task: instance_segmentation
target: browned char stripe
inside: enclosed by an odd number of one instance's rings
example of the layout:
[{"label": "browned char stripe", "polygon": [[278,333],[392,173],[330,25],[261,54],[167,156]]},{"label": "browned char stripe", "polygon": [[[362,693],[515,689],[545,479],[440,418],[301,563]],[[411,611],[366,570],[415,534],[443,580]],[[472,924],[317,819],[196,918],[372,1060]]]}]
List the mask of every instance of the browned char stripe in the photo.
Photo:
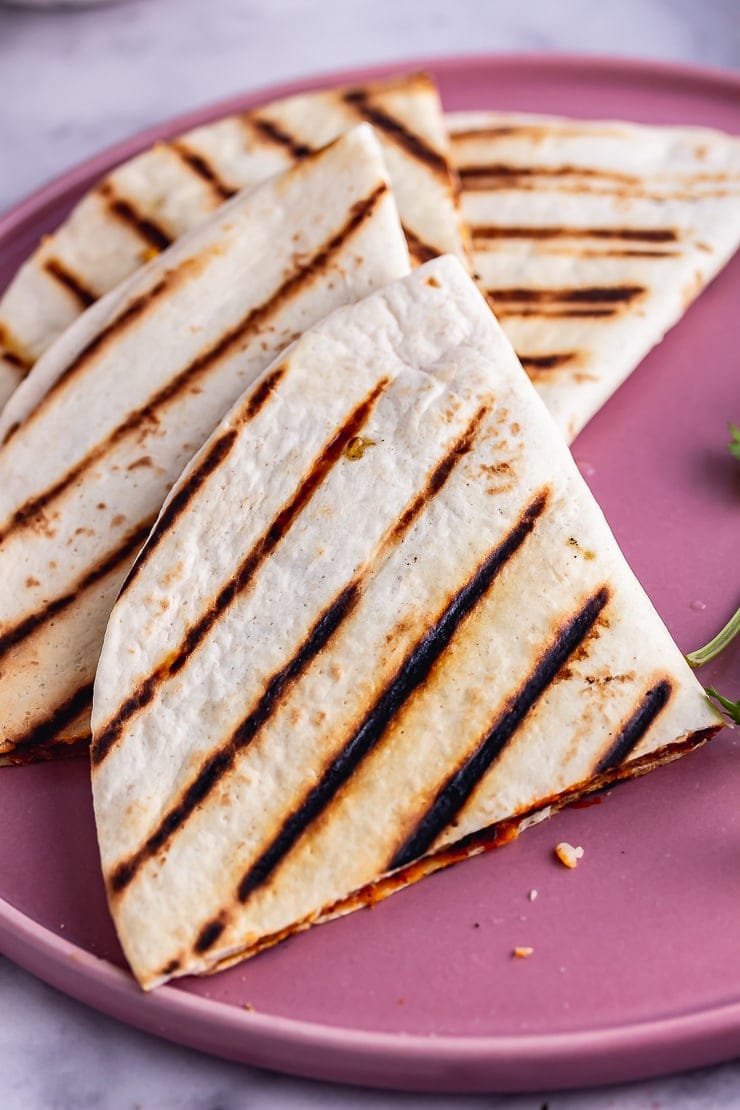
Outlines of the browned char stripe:
[{"label": "browned char stripe", "polygon": [[544,315],[549,317],[596,316],[614,315],[623,308],[628,307],[647,292],[644,286],[636,285],[615,285],[611,286],[591,286],[555,288],[516,287],[487,289],[486,293],[492,304],[495,313],[500,316],[537,316]]},{"label": "browned char stripe", "polygon": [[45,260],[43,264],[44,271],[59,284],[63,286],[79,303],[84,308],[89,307],[99,298],[88,288],[80,277],[58,259],[52,257]]},{"label": "browned char stripe", "polygon": [[557,369],[572,362],[578,358],[579,354],[576,350],[567,352],[561,352],[544,355],[527,355],[519,354],[518,357],[524,369],[528,371],[537,371]]},{"label": "browned char stripe", "polygon": [[[167,533],[186,509],[211,475],[229,455],[238,437],[238,429],[230,428],[214,441],[205,455],[171,499],[157,521],[144,550],[133,566],[121,588],[119,597],[127,590]],[[250,396],[241,414],[241,423],[252,419],[260,410],[285,373],[287,366],[281,365],[264,378]]]},{"label": "browned char stripe", "polygon": [[572,165],[548,166],[517,165],[501,163],[457,166],[464,190],[494,188],[501,182],[507,188],[511,183],[539,178],[553,178],[558,179],[570,177],[584,178],[630,186],[639,186],[643,184],[639,177],[618,172],[602,170],[590,167]]},{"label": "browned char stripe", "polygon": [[172,242],[172,237],[149,217],[142,215],[131,201],[117,195],[111,182],[105,181],[98,190],[100,196],[105,200],[108,210],[118,219],[133,231],[137,236],[159,252],[165,250]]},{"label": "browned char stripe", "polygon": [[208,922],[200,931],[194,946],[194,950],[198,953],[203,953],[215,944],[223,932],[225,927],[225,920],[221,918]]},{"label": "browned char stripe", "polygon": [[178,276],[178,271],[169,271],[146,292],[129,303],[123,311],[106,325],[73,359],[52,384],[36,406],[26,417],[22,424],[17,423],[5,433],[3,444],[7,443],[17,430],[31,420],[44,408],[48,401],[74,377],[82,371],[89,360],[93,358],[105,345],[119,337],[120,333],[134,324],[139,317],[161,296],[165,295]]},{"label": "browned char stripe", "polygon": [[4,359],[25,376],[30,370],[33,364],[33,360],[29,357],[21,352],[18,344],[13,338],[7,328],[0,321],[0,353]]},{"label": "browned char stripe", "polygon": [[549,240],[561,238],[611,240],[645,243],[675,243],[679,237],[675,230],[663,228],[605,227],[528,226],[513,225],[487,225],[471,227],[474,240],[517,239]]},{"label": "browned char stripe", "polygon": [[645,293],[645,287],[637,285],[616,285],[614,286],[592,286],[552,288],[518,287],[488,289],[487,293],[495,301],[503,303],[546,304],[586,304],[611,305],[629,303]]},{"label": "browned char stripe", "polygon": [[191,171],[208,183],[214,193],[220,200],[225,201],[234,195],[237,191],[222,180],[214,168],[203,155],[189,148],[181,141],[172,141],[168,146]]},{"label": "browned char stripe", "polygon": [[626,760],[668,702],[672,693],[672,683],[665,678],[647,690],[633,712],[621,727],[608,749],[596,764],[593,774],[599,775],[611,770]]},{"label": "browned char stripe", "polygon": [[259,137],[283,149],[295,159],[300,160],[313,153],[313,148],[298,139],[285,130],[282,125],[256,112],[246,113],[241,119],[254,129]]},{"label": "browned char stripe", "polygon": [[[196,777],[185,789],[141,848],[114,867],[109,880],[111,894],[120,894],[130,883],[147,860],[160,852],[184,825],[196,807],[200,806],[217,784],[233,767],[237,753],[245,749],[269,720],[289,686],[297,681],[314,658],[322,651],[341,624],[354,610],[360,599],[364,575],[361,571],[356,579],[348,584],[321,614],[289,661],[265,681],[263,692],[224,745],[211,755],[201,767]],[[470,450],[487,409],[482,406],[476,413],[463,434],[434,468],[421,492],[410,502],[378,547],[381,554],[387,543],[397,544],[427,504],[444,486],[455,467]]]},{"label": "browned char stripe", "polygon": [[405,866],[429,851],[437,838],[462,809],[483,777],[505,748],[521,724],[570,657],[585,640],[608,602],[609,590],[604,586],[587,600],[560,628],[550,644],[541,652],[534,668],[514,694],[508,698],[493,724],[471,753],[445,781],[412,833],[394,855],[389,865],[389,871]]},{"label": "browned char stripe", "polygon": [[372,96],[365,90],[360,88],[347,90],[343,96],[344,102],[356,111],[359,116],[370,123],[414,158],[429,168],[446,182],[450,183],[451,175],[448,163],[444,156],[434,149],[418,134],[409,130],[401,121],[372,102]]},{"label": "browned char stripe", "polygon": [[9,651],[34,633],[47,621],[57,616],[71,605],[78,597],[132,557],[145,541],[153,520],[150,520],[123,539],[117,547],[103,558],[71,587],[66,593],[45,603],[42,607],[25,618],[13,627],[5,630],[0,637],[0,658]]},{"label": "browned char stripe", "polygon": [[396,673],[358,727],[290,815],[286,819],[275,837],[243,876],[236,895],[242,904],[265,882],[313,822],[327,807],[363,761],[377,745],[395,717],[414,692],[424,684],[437,661],[447,649],[458,629],[490,588],[501,569],[520,549],[546,507],[548,494],[544,491],[534,499],[502,542],[490,552],[470,578],[455,594],[431,627],[413,647]]},{"label": "browned char stripe", "polygon": [[[56,707],[48,717],[35,725],[19,738],[12,740],[13,748],[7,752],[1,751],[2,757],[13,756],[15,750],[27,750],[34,747],[45,748],[54,743],[58,731],[92,706],[93,683],[86,683],[75,691],[64,703]],[[63,740],[57,742],[65,745],[70,742]]]},{"label": "browned char stripe", "polygon": [[[343,227],[309,259],[293,272],[267,300],[252,310],[236,325],[177,374],[144,405],[130,414],[100,443],[93,448],[51,487],[29,499],[17,510],[0,534],[0,541],[15,529],[29,526],[38,515],[113,447],[129,436],[137,433],[142,424],[156,422],[158,411],[170,403],[241,343],[249,333],[260,327],[287,301],[322,271],[370,215],[379,201],[388,191],[387,184],[381,183],[370,195],[354,204]],[[169,274],[154,289],[131,304],[123,315],[97,336],[69,367],[41,401],[36,413],[65,378],[69,377],[96,348],[118,328],[140,314],[153,296],[164,288]]]},{"label": "browned char stripe", "polygon": [[426,243],[414,232],[405,224],[401,225],[408,245],[409,251],[414,261],[420,265],[438,256],[440,252],[438,249]]},{"label": "browned char stripe", "polygon": [[99,765],[117,741],[128,721],[153,700],[160,687],[172,676],[178,673],[236,598],[248,588],[257,570],[282,539],[323,480],[342,454],[348,442],[357,434],[369,417],[378,399],[390,382],[383,378],[365,399],[352,411],[316,457],[291,498],[247,554],[197,622],[190,627],[178,646],[162,664],[140,684],[96,737],[92,749],[93,764]]}]

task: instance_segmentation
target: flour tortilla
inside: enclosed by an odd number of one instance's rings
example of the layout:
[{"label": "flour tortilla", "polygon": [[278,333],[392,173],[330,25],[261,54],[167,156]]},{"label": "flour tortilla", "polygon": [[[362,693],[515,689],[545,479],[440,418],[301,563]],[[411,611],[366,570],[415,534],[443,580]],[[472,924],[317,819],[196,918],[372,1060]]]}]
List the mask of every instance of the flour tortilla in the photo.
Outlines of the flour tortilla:
[{"label": "flour tortilla", "polygon": [[297,95],[196,129],[170,142],[161,142],[115,170],[84,198],[56,232],[45,239],[16,276],[0,303],[0,407],[40,355],[80,313],[182,234],[206,220],[235,191],[258,184],[331,141],[364,119],[372,123],[379,135],[413,259],[420,262],[445,251],[464,255],[463,232],[458,207],[458,185],[447,160],[448,143],[437,91],[430,78],[417,74],[359,87],[344,87]]},{"label": "flour tortilla", "polygon": [[645,126],[493,112],[466,112],[447,115],[453,154],[463,187],[463,212],[471,233],[476,274],[519,357],[566,438],[572,439],[672,325],[730,257],[740,242],[740,139],[707,129]]},{"label": "flour tortilla", "polygon": [[0,672],[3,692],[0,761],[18,762],[70,752],[87,742],[93,677],[107,619],[119,588],[176,477],[235,399],[293,338],[337,306],[356,299],[409,271],[409,258],[378,143],[370,127],[363,125],[254,192],[234,199],[207,226],[197,230],[85,313],[39,361],[0,416],[0,599]]},{"label": "flour tortilla", "polygon": [[133,972],[146,989],[179,975],[216,970],[313,923],[363,905],[524,825],[594,786],[638,773],[699,743],[719,727],[718,717],[626,563],[561,438],[482,297],[455,258],[442,258],[320,323],[279,358],[280,379],[253,421],[242,421],[261,382],[241,398],[180,478],[111,615],[96,679],[93,713],[93,791],[102,862],[113,917]]}]

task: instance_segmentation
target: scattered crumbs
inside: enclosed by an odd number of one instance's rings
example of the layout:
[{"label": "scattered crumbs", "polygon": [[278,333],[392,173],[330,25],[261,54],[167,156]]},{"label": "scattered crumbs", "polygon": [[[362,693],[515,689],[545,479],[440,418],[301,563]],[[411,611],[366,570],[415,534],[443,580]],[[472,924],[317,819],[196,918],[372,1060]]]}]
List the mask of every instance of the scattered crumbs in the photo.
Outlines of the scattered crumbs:
[{"label": "scattered crumbs", "polygon": [[65,927],[64,923],[60,923],[60,924],[59,928],[62,929],[66,928]]},{"label": "scattered crumbs", "polygon": [[345,449],[344,453],[347,458],[353,461],[361,459],[368,447],[374,446],[376,441],[360,436],[354,436],[349,441]]},{"label": "scattered crumbs", "polygon": [[538,891],[535,889],[531,889],[528,894],[529,901],[531,902],[535,901],[538,896]]},{"label": "scattered crumbs", "polygon": [[246,1002],[241,1005],[243,1009],[249,1012],[254,1012],[255,1008],[253,1004],[249,1002]]},{"label": "scattered crumbs", "polygon": [[578,862],[584,856],[584,849],[580,846],[574,846],[566,842],[561,842],[554,848],[555,854],[561,863],[566,867],[571,868],[575,868]]},{"label": "scattered crumbs", "polygon": [[480,924],[478,922],[474,922],[473,924],[473,928],[477,929],[480,928]]},{"label": "scattered crumbs", "polygon": [[513,957],[519,959],[525,959],[529,957],[533,954],[534,949],[529,946],[518,946],[513,949]]}]

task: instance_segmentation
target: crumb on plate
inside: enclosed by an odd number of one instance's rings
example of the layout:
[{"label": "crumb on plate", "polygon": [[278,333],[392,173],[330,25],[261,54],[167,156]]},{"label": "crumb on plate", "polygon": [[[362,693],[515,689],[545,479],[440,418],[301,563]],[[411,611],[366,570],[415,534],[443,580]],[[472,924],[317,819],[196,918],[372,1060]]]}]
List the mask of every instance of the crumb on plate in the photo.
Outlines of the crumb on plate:
[{"label": "crumb on plate", "polygon": [[554,849],[556,856],[563,865],[569,868],[575,868],[578,862],[584,856],[584,849],[580,846],[574,846],[566,842],[560,842]]}]

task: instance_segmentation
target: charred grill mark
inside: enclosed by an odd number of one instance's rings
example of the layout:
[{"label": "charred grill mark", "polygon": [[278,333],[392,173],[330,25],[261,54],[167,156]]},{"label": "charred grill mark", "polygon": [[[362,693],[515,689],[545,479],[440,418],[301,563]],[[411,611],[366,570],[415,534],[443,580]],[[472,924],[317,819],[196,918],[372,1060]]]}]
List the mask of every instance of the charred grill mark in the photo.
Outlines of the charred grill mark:
[{"label": "charred grill mark", "polygon": [[391,870],[405,866],[426,853],[440,834],[458,814],[493,763],[500,755],[522,722],[569,658],[583,642],[608,602],[609,590],[602,586],[559,631],[557,636],[541,655],[535,668],[513,696],[509,698],[502,713],[474,750],[445,782],[413,832],[393,857],[389,866]]},{"label": "charred grill mark", "polygon": [[117,865],[110,876],[109,886],[112,893],[118,895],[131,883],[142,866],[164,848],[234,765],[238,753],[245,749],[273,715],[286,691],[303,673],[310,663],[324,648],[341,624],[355,608],[360,598],[360,583],[354,581],[342,591],[320,616],[298,649],[286,665],[273,674],[267,682],[263,693],[224,746],[210,756],[200,769],[196,777],[183,792],[178,802],[168,811],[155,830],[135,853]]},{"label": "charred grill mark", "polygon": [[32,364],[24,359],[15,352],[5,349],[3,349],[1,353],[4,360],[10,363],[25,375],[29,372]]},{"label": "charred grill mark", "polygon": [[[238,437],[238,429],[231,428],[218,437],[199,464],[172,498],[161,514],[144,550],[132,567],[120,590],[119,597],[127,590],[159,544],[201,489],[211,474],[216,471],[230,453]],[[241,417],[242,423],[254,418],[261,409],[285,373],[287,366],[281,365],[260,382],[248,399]]]},{"label": "charred grill mark", "polygon": [[30,370],[33,364],[33,359],[27,356],[20,351],[18,344],[13,338],[6,327],[0,321],[0,353],[6,362],[8,362],[25,376]]},{"label": "charred grill mark", "polygon": [[672,683],[666,679],[649,688],[632,714],[623,725],[609,748],[596,765],[593,772],[595,776],[611,770],[626,760],[668,702],[672,692]]},{"label": "charred grill mark", "polygon": [[44,271],[59,284],[65,288],[79,303],[84,308],[89,307],[99,298],[91,291],[80,278],[58,259],[54,258],[49,258],[44,261],[43,266]]},{"label": "charred grill mark", "polygon": [[226,184],[207,160],[205,156],[190,149],[182,141],[171,141],[169,147],[191,171],[208,183],[215,195],[223,202],[236,194],[237,190]]},{"label": "charred grill mark", "polygon": [[[111,321],[79,352],[51,385],[38,404],[25,419],[24,424],[30,421],[44,408],[46,404],[70,379],[81,371],[89,360],[99,353],[103,347],[133,324],[161,296],[168,292],[171,284],[178,277],[178,271],[174,270],[167,273],[149,289],[140,296],[131,301],[121,313]],[[21,425],[16,424],[6,432],[3,443],[7,443]]]},{"label": "charred grill mark", "polygon": [[45,603],[40,609],[0,635],[0,658],[10,650],[37,631],[41,625],[65,610],[82,594],[104,578],[134,554],[144,542],[153,521],[149,521],[121,541],[120,545],[89,571],[65,594]]},{"label": "charred grill mark", "polygon": [[614,308],[559,308],[545,312],[540,309],[520,307],[510,307],[492,306],[498,319],[514,316],[522,318],[534,317],[563,318],[581,318],[610,317],[615,316],[618,310]]},{"label": "charred grill mark", "polygon": [[561,317],[610,316],[630,306],[647,292],[644,286],[637,285],[606,286],[557,288],[514,287],[487,289],[486,293],[497,316],[538,316]]},{"label": "charred grill mark", "polygon": [[409,228],[406,224],[402,224],[402,229],[408,245],[409,251],[413,259],[420,265],[438,256],[441,252],[436,248],[426,243]]},{"label": "charred grill mark", "polygon": [[[138,851],[117,865],[110,877],[109,888],[113,894],[120,894],[130,883],[147,860],[159,853],[184,824],[197,806],[201,805],[220,780],[233,768],[237,754],[247,747],[271,717],[289,686],[296,682],[316,656],[322,651],[341,624],[355,609],[361,596],[363,574],[359,573],[355,580],[345,587],[320,616],[288,663],[268,679],[263,693],[226,743],[203,764],[197,776]],[[455,467],[471,449],[481,423],[488,409],[481,406],[462,435],[433,470],[422,492],[413,499],[390,530],[387,540],[396,544],[408,530],[430,500],[442,489]],[[383,550],[386,540],[382,540],[379,550]]]},{"label": "charred grill mark", "polygon": [[443,654],[463,620],[469,615],[492,584],[502,567],[514,556],[531,532],[545,508],[548,494],[542,492],[527,508],[518,522],[498,547],[494,548],[465,585],[454,596],[431,629],[416,643],[393,678],[368,713],[362,723],[333,760],[314,787],[310,789],[298,807],[285,821],[277,835],[244,875],[238,887],[237,896],[243,904],[257,888],[263,884],[311,824],[329,804],[368,754],[373,750],[394,718],[415,691],[424,683],[437,659]]},{"label": "charred grill mark", "polygon": [[503,303],[571,304],[618,305],[631,302],[646,292],[645,287],[638,285],[618,285],[610,286],[555,288],[544,288],[522,287],[489,289],[487,293],[495,300]]},{"label": "charred grill mark", "polygon": [[194,945],[194,950],[198,953],[203,953],[213,946],[222,934],[225,928],[225,922],[222,918],[217,918],[205,924],[199,933]]},{"label": "charred grill mark", "polygon": [[501,163],[492,163],[456,167],[464,189],[496,188],[498,183],[503,182],[505,187],[509,187],[512,182],[526,181],[536,178],[551,178],[584,177],[588,179],[636,187],[642,186],[643,182],[639,177],[618,172],[602,170],[591,167],[570,165],[548,166],[517,165]]},{"label": "charred grill mark", "polygon": [[161,970],[160,975],[165,976],[170,976],[181,967],[180,959],[174,958],[167,963]]},{"label": "charred grill mark", "polygon": [[593,251],[585,250],[580,252],[582,257],[603,257],[656,258],[679,257],[681,253],[677,251],[626,249],[622,250],[610,249],[600,251]]},{"label": "charred grill mark", "polygon": [[432,472],[423,489],[412,501],[400,516],[394,526],[392,534],[395,539],[405,533],[426,504],[441,490],[456,466],[471,450],[481,423],[488,410],[488,406],[481,406],[476,413],[466,430]]},{"label": "charred grill mark", "polygon": [[475,226],[471,230],[474,240],[522,239],[547,240],[564,238],[571,239],[590,239],[662,244],[677,242],[679,237],[675,230],[663,228],[585,227],[498,225]]},{"label": "charred grill mark", "polygon": [[74,741],[64,739],[56,740],[56,733],[85,711],[90,709],[92,702],[93,684],[89,683],[82,686],[46,718],[34,726],[19,738],[12,740],[11,754],[18,749],[45,747],[51,744],[67,744]]},{"label": "charred grill mark", "polygon": [[418,161],[425,165],[446,182],[450,180],[450,168],[445,157],[426,143],[419,135],[411,131],[398,119],[373,103],[369,94],[364,89],[350,89],[344,93],[343,100],[349,106],[363,119],[369,122],[387,137]]},{"label": "charred grill mark", "polygon": [[282,539],[328,473],[341,456],[347,444],[359,431],[369,417],[378,399],[389,383],[387,379],[382,379],[364,401],[360,403],[326,444],[311,466],[292,497],[254,545],[196,623],[192,625],[172,655],[141,683],[95,739],[92,750],[93,765],[99,765],[119,738],[127,721],[153,700],[159,688],[171,677],[179,672],[235,599],[246,590],[258,569]]},{"label": "charred grill mark", "polygon": [[[28,526],[43,510],[107,452],[127,437],[137,432],[144,422],[157,422],[157,411],[175,399],[220,360],[224,358],[252,332],[263,326],[270,317],[331,261],[374,210],[377,203],[388,191],[388,186],[382,182],[366,197],[354,204],[343,227],[306,262],[299,267],[265,302],[253,309],[236,325],[176,375],[142,407],[129,414],[119,426],[103,441],[97,445],[51,487],[27,501],[16,511],[0,534],[0,542],[14,529]],[[134,318],[139,315],[151,295],[159,293],[166,282],[166,278],[150,293],[132,303],[123,315],[91,343],[65,371],[40,402],[40,408],[66,378],[78,368],[84,358],[129,317]]]},{"label": "charred grill mark", "polygon": [[164,250],[171,245],[172,239],[170,235],[150,218],[142,215],[131,202],[117,195],[111,183],[105,181],[98,190],[100,196],[105,200],[108,210],[117,218],[134,232],[137,236],[159,252]]},{"label": "charred grill mark", "polygon": [[579,353],[576,351],[553,353],[545,355],[527,355],[519,354],[518,357],[524,369],[529,372],[545,371],[559,368],[572,362],[578,358]]},{"label": "charred grill mark", "polygon": [[288,368],[287,362],[279,366],[260,381],[249,397],[244,408],[240,411],[240,418],[242,423],[253,418],[258,414],[285,374]]},{"label": "charred grill mark", "polygon": [[[558,126],[551,122],[546,124],[526,123],[519,123],[454,130],[450,131],[450,139],[453,144],[479,139],[492,139],[517,137],[521,136],[532,139],[545,138],[551,138],[555,133],[559,138],[568,136],[582,138],[584,134],[583,129],[578,127]],[[613,129],[596,129],[592,124],[589,128],[589,136],[621,134]]]},{"label": "charred grill mark", "polygon": [[241,118],[263,139],[286,150],[294,159],[300,160],[313,153],[313,148],[292,135],[278,123],[256,113],[247,113]]}]

